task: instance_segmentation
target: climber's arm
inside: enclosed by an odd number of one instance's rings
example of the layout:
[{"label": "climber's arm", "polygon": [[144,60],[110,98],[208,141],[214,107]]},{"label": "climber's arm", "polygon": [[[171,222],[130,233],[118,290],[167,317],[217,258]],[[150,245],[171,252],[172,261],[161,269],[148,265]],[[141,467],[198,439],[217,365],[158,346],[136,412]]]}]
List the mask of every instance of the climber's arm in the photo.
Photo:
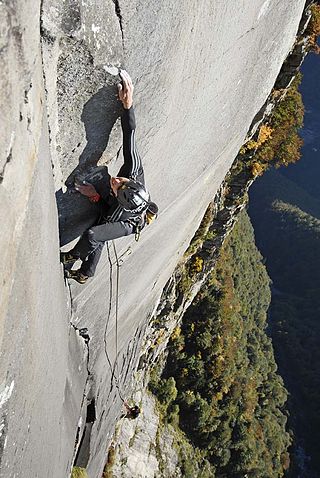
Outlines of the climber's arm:
[{"label": "climber's arm", "polygon": [[133,107],[133,86],[132,81],[128,73],[122,70],[120,74],[122,80],[122,84],[118,86],[119,98],[123,105],[124,109],[121,119],[121,123],[123,134],[123,149],[124,163],[117,175],[119,177],[123,177],[136,179],[144,183],[143,170],[141,159],[137,150],[135,138],[135,132],[136,126],[135,115]]}]

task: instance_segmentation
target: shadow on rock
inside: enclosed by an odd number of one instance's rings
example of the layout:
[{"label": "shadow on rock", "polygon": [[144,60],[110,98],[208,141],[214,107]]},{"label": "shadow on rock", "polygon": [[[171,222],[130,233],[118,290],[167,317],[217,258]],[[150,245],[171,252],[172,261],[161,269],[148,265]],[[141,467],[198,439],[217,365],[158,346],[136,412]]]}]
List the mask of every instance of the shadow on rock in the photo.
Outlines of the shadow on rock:
[{"label": "shadow on rock", "polygon": [[60,246],[64,246],[82,234],[87,229],[95,223],[98,218],[100,213],[97,205],[88,201],[89,200],[78,193],[72,193],[70,190],[65,193],[60,189],[56,194],[56,199],[58,208],[59,220]]},{"label": "shadow on rock", "polygon": [[117,98],[117,94],[116,83],[101,88],[85,105],[82,112],[81,119],[85,127],[87,143],[79,158],[79,164],[66,180],[67,187],[73,186],[75,176],[84,173],[97,164],[108,144],[111,131],[117,119],[120,115],[121,109],[121,105]]},{"label": "shadow on rock", "polygon": [[77,166],[69,176],[65,182],[67,189],[66,193],[61,190],[57,191],[56,196],[59,218],[60,241],[61,246],[66,244],[80,235],[89,227],[95,223],[99,216],[99,207],[95,204],[90,203],[87,199],[75,191],[74,186],[75,179],[81,181],[85,180],[95,185],[100,184],[108,180],[108,171],[106,166],[96,166],[108,144],[110,134],[115,123],[121,112],[119,100],[117,100],[116,79],[111,83],[100,89],[84,106],[81,118],[85,126],[87,143],[79,158],[79,162]]},{"label": "shadow on rock", "polygon": [[[100,205],[93,203],[76,191],[74,187],[70,187],[64,194],[61,188],[56,194],[56,198],[59,216],[60,246],[65,245],[79,236],[87,229],[93,225],[99,219],[101,212]],[[92,184],[100,191],[109,180],[108,168],[105,166],[90,167],[83,173],[76,176],[79,181],[86,181]]]}]

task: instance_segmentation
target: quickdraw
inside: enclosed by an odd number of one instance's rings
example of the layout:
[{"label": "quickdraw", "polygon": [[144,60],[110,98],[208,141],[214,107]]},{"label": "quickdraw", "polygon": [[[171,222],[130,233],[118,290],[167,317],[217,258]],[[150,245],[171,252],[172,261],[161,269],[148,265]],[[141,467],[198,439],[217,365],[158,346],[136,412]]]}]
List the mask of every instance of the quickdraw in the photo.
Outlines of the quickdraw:
[{"label": "quickdraw", "polygon": [[137,225],[139,226],[136,226],[135,233],[135,241],[138,242],[140,238],[141,230],[141,226]]}]

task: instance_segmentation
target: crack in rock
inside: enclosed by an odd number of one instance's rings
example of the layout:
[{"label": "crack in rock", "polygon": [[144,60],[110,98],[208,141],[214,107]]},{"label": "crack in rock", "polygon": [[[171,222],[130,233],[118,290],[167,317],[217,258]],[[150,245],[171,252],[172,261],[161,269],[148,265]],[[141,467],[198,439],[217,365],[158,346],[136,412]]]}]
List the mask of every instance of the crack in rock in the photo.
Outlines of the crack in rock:
[{"label": "crack in rock", "polygon": [[78,328],[71,322],[70,322],[72,327],[78,332],[79,336],[83,339],[87,349],[87,360],[86,367],[88,375],[86,382],[86,386],[87,385],[89,378],[90,380],[91,373],[89,369],[90,355],[90,351],[89,347],[90,337],[88,333],[88,329],[86,328]]},{"label": "crack in rock", "polygon": [[122,40],[122,44],[124,50],[124,38],[123,21],[123,17],[122,17],[120,5],[119,0],[113,0],[113,2],[115,6],[115,12],[119,20],[119,24],[121,32]]},{"label": "crack in rock", "polygon": [[12,158],[12,146],[9,151],[9,153],[6,158],[5,162],[0,173],[0,184],[1,184],[4,178],[5,170],[8,163],[10,163],[10,162]]}]

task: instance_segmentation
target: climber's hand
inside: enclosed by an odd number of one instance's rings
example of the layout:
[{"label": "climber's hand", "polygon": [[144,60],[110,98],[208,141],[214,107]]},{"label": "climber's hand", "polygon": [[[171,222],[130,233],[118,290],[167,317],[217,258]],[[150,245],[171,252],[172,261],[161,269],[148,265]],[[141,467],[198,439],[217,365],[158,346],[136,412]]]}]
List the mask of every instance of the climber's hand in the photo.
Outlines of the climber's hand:
[{"label": "climber's hand", "polygon": [[122,103],[124,108],[128,109],[132,106],[133,102],[133,91],[134,89],[130,75],[124,70],[120,70],[120,76],[123,82],[118,84],[118,92],[119,98]]},{"label": "climber's hand", "polygon": [[88,197],[89,198],[97,195],[97,192],[95,188],[92,184],[84,182],[82,184],[76,183],[75,184],[75,189],[83,195]]}]

